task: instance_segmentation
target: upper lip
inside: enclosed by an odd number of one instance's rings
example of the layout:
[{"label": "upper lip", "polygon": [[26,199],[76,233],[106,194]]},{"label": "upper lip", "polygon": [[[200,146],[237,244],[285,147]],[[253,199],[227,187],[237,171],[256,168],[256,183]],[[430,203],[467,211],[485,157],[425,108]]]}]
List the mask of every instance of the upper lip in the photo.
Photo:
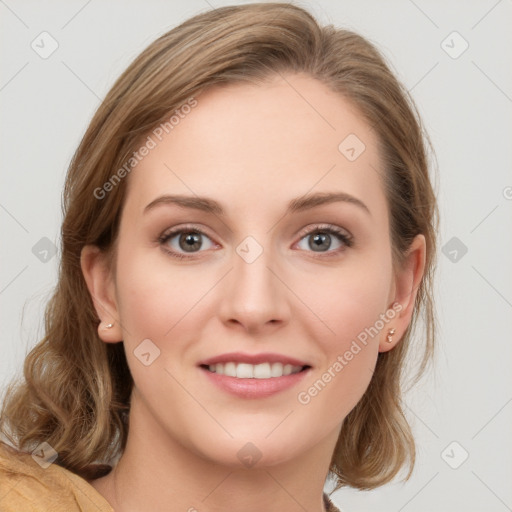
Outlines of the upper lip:
[{"label": "upper lip", "polygon": [[274,353],[269,353],[249,354],[238,352],[231,352],[212,357],[199,362],[199,365],[213,365],[219,363],[226,363],[230,362],[241,363],[245,363],[255,365],[268,362],[269,363],[282,363],[283,365],[288,364],[295,366],[310,366],[305,362],[285,355]]}]

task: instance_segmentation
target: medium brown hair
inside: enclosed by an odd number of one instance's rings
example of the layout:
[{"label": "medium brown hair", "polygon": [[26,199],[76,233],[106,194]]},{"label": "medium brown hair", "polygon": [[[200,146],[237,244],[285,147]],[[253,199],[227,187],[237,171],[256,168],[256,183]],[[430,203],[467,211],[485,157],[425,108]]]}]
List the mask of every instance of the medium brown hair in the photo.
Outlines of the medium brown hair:
[{"label": "medium brown hair", "polygon": [[[389,207],[394,266],[399,265],[416,234],[426,236],[426,267],[416,298],[412,320],[401,341],[392,350],[378,355],[375,371],[366,393],[344,420],[330,466],[331,476],[336,476],[337,488],[345,485],[369,490],[390,481],[407,462],[409,479],[415,463],[415,444],[402,404],[405,362],[413,340],[420,358],[413,384],[419,380],[433,355],[435,326],[432,281],[436,250],[437,206],[429,176],[426,137],[412,99],[393,74],[380,53],[370,42],[353,32],[329,26],[321,27],[305,9],[286,3],[259,3],[220,8],[195,16],[158,38],[144,50],[117,80],[95,114],[69,166],[63,196],[64,217],[61,235],[61,258],[58,283],[45,312],[45,336],[25,358],[24,381],[9,385],[0,418],[0,429],[20,450],[31,450],[45,440],[60,454],[56,463],[84,477],[101,476],[106,471],[91,473],[90,463],[110,463],[122,453],[127,439],[129,402],[133,383],[122,343],[106,344],[97,336],[98,318],[80,267],[81,248],[90,243],[98,246],[113,258],[128,177],[120,181],[103,199],[95,199],[94,191],[104,185],[131,157],[142,137],[169,118],[169,114],[208,87],[229,83],[259,83],[283,73],[300,73],[315,78],[350,101],[378,135],[383,162],[383,181]],[[423,320],[421,330],[415,328],[419,317]]]}]

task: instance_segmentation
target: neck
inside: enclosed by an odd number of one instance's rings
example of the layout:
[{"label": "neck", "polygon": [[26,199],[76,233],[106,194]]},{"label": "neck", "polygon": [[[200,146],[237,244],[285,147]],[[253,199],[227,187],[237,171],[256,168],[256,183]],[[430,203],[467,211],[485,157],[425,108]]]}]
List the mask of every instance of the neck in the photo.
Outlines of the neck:
[{"label": "neck", "polygon": [[126,447],[116,467],[106,476],[90,483],[110,502],[116,512],[139,512],[146,509],[155,512],[183,511],[194,512],[218,512],[228,510],[248,512],[280,512],[284,510],[288,512],[324,512],[323,489],[331,457],[338,435],[337,431],[306,452],[291,460],[265,467],[245,468],[239,464],[230,466],[222,465],[207,459],[173,439],[153,420],[146,410],[140,410],[140,405],[135,400],[131,405],[129,432]]}]

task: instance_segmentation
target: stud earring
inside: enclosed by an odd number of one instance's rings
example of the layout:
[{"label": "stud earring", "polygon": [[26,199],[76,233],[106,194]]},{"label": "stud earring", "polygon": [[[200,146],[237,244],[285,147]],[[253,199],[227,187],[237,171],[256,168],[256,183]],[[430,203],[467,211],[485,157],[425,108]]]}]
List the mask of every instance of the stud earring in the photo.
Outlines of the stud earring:
[{"label": "stud earring", "polygon": [[112,328],[114,324],[112,323],[110,323],[106,325],[105,328],[108,329]]},{"label": "stud earring", "polygon": [[387,340],[387,342],[390,343],[392,342],[392,337],[395,333],[397,331],[393,328],[388,331]]}]

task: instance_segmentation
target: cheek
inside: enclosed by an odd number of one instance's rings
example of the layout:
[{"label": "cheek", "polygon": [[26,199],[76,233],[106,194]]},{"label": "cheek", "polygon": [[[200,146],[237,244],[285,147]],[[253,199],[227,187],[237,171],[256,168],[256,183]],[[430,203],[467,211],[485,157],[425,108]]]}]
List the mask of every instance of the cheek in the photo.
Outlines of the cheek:
[{"label": "cheek", "polygon": [[[391,258],[377,258],[372,256],[372,260],[362,258],[357,264],[347,265],[337,273],[332,273],[324,278],[317,276],[314,288],[304,288],[302,293],[308,293],[308,305],[323,322],[309,322],[309,336],[313,337],[324,356],[321,366],[301,388],[301,393],[298,397],[298,402],[304,405],[309,414],[323,418],[327,426],[334,427],[358,402],[367,388],[372,377],[378,355],[379,342],[391,326],[391,318],[386,317],[389,293],[392,281]],[[329,420],[325,420],[325,410],[330,410]]]},{"label": "cheek", "polygon": [[181,321],[187,314],[191,308],[208,289],[208,282],[201,278],[198,273],[189,272],[185,273],[178,268],[173,268],[162,255],[159,250],[153,249],[149,250],[129,251],[120,247],[116,278],[117,282],[117,300],[119,312],[125,331],[126,341],[132,345],[146,338],[162,340],[172,331],[179,329]]},{"label": "cheek", "polygon": [[325,323],[330,328],[326,330],[328,336],[323,338],[328,339],[330,351],[341,348],[361,332],[375,324],[380,315],[384,313],[389,305],[388,301],[392,283],[392,269],[390,257],[377,257],[371,254],[370,257],[357,257],[344,265],[340,265],[339,270],[318,274],[315,278],[315,286],[305,286],[301,294],[306,297],[311,308]]},{"label": "cheek", "polygon": [[[116,277],[118,312],[123,325],[125,351],[129,368],[134,380],[136,389],[140,391],[140,396],[155,417],[164,417],[159,397],[172,397],[172,402],[167,403],[167,414],[173,417],[165,417],[164,424],[173,425],[177,436],[180,428],[190,430],[190,424],[185,428],[184,419],[176,411],[190,411],[191,404],[190,398],[172,376],[181,371],[180,366],[188,368],[194,356],[190,354],[190,337],[198,334],[198,326],[202,323],[197,318],[202,306],[201,300],[213,286],[215,279],[204,272],[186,272],[168,262],[156,249],[150,251],[140,250],[119,252]],[[186,382],[181,375],[178,381]]]}]

